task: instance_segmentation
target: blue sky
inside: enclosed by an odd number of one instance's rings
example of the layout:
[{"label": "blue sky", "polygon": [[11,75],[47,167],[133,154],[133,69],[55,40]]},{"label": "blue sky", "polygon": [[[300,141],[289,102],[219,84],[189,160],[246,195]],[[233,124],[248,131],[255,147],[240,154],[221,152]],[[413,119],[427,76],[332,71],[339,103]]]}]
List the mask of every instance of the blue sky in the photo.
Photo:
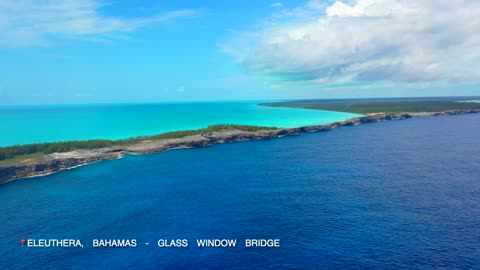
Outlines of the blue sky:
[{"label": "blue sky", "polygon": [[[280,99],[415,96],[479,95],[480,67],[480,52],[478,34],[480,5],[474,1],[421,1],[415,5],[400,0],[316,1],[174,1],[26,0],[4,0],[0,5],[0,105],[35,104],[100,103],[225,100],[273,100]],[[447,7],[458,9],[458,12],[445,12]]]}]

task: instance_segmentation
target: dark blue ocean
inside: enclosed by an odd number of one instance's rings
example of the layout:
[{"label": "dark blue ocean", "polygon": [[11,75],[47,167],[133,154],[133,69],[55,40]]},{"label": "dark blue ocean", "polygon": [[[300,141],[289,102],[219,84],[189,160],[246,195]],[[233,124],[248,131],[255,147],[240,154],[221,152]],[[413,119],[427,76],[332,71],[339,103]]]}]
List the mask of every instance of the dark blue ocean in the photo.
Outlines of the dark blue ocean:
[{"label": "dark blue ocean", "polygon": [[[261,141],[242,142],[195,149],[173,150],[154,155],[128,156],[122,159],[102,162],[44,177],[14,181],[0,186],[0,269],[225,269],[480,269],[480,115],[469,115],[422,118],[345,127],[332,131]],[[280,248],[197,248],[194,241],[198,238],[280,238]],[[80,238],[86,248],[23,248],[18,240],[22,238]],[[91,248],[92,238],[136,238],[139,242],[138,248]],[[156,245],[158,239],[187,238],[190,244],[188,248],[161,248]]]}]

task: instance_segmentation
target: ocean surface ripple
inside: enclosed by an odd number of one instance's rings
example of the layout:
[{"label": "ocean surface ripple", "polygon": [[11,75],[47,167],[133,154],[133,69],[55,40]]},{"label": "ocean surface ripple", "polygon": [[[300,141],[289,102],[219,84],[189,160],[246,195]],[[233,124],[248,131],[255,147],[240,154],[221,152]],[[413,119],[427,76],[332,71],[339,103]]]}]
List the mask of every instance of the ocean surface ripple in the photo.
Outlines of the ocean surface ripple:
[{"label": "ocean surface ripple", "polygon": [[[480,118],[479,114],[438,117],[430,117],[346,127],[331,131],[277,139],[226,144],[203,148],[173,150],[154,155],[128,156],[122,159],[102,162],[44,177],[14,181],[0,186],[0,252],[0,269],[219,269],[474,269],[480,265]],[[197,248],[194,242],[198,238],[281,238],[281,248]],[[18,240],[22,238],[80,238],[86,247],[82,249],[66,248],[22,248]],[[90,248],[92,238],[137,238],[140,245],[135,249]],[[191,245],[186,248],[159,248],[156,244],[157,239],[187,238]]]}]

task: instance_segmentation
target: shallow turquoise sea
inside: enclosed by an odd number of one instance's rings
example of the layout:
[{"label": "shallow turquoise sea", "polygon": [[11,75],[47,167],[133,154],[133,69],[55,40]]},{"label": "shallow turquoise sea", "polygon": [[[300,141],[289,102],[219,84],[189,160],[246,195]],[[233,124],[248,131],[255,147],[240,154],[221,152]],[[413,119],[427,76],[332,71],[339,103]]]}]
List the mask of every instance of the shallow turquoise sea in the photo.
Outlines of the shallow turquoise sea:
[{"label": "shallow turquoise sea", "polygon": [[153,135],[173,131],[203,128],[215,124],[237,124],[282,127],[295,127],[322,124],[354,117],[359,115],[347,113],[314,110],[258,106],[258,102],[217,102],[173,103],[130,104],[100,105],[67,105],[45,106],[12,106],[0,107],[0,146],[46,142],[95,139],[122,139],[136,136]]}]

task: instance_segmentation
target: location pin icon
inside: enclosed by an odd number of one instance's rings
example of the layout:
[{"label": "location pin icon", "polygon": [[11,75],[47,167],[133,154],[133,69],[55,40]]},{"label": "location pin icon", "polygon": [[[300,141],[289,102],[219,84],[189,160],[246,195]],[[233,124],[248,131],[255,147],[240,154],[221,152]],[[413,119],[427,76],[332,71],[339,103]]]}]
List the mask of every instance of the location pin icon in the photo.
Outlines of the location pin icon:
[{"label": "location pin icon", "polygon": [[22,245],[22,247],[23,247],[26,241],[23,237],[20,241]]}]

